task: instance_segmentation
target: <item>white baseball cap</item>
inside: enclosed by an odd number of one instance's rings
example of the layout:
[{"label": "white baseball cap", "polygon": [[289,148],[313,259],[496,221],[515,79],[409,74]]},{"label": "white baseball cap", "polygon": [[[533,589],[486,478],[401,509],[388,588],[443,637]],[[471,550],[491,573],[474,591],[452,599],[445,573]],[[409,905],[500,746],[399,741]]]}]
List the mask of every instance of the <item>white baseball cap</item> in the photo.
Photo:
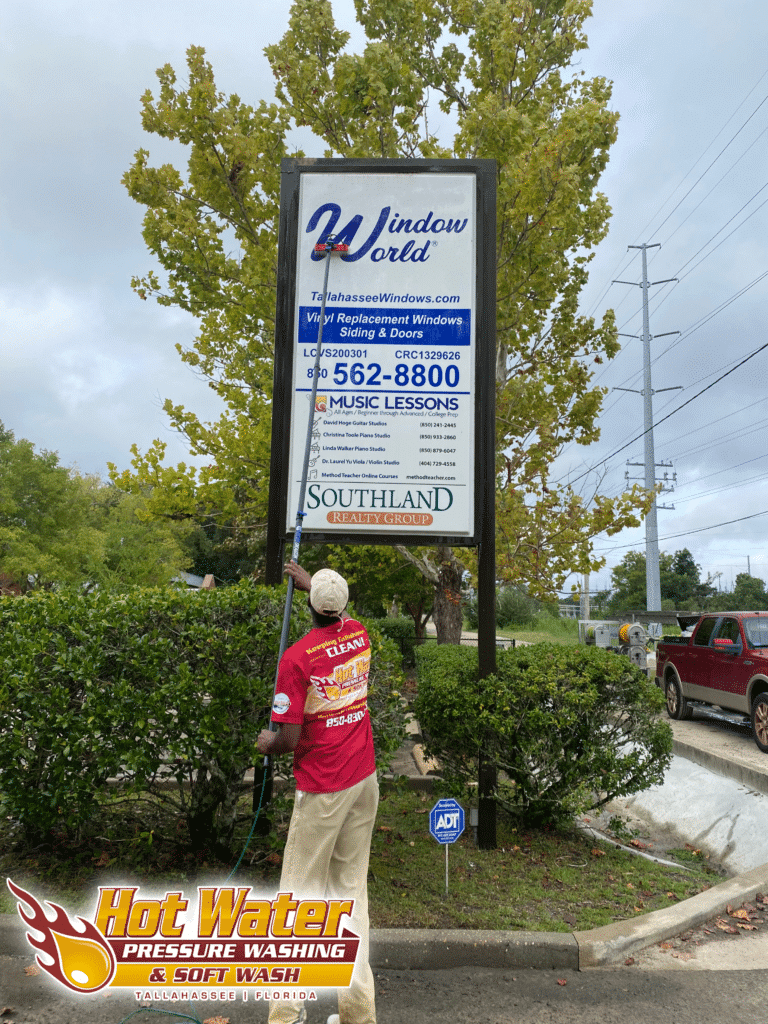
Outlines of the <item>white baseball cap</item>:
[{"label": "white baseball cap", "polygon": [[349,593],[347,584],[343,577],[333,570],[325,568],[318,571],[311,577],[309,599],[313,609],[320,614],[329,616],[340,615],[348,603]]}]

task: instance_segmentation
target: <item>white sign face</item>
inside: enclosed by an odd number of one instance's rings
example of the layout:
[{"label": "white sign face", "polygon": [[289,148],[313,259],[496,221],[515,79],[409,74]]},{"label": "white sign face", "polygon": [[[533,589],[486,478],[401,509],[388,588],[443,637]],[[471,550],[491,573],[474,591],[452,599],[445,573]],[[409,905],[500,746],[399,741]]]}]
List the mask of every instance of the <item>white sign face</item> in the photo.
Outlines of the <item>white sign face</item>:
[{"label": "white sign face", "polygon": [[[302,529],[307,532],[470,537],[474,534],[476,201],[476,179],[472,173],[358,173],[301,174],[299,213],[289,484],[286,529],[294,530],[306,442],[326,259],[330,259],[321,359]],[[347,254],[316,258],[312,250],[331,233],[350,248]]]}]

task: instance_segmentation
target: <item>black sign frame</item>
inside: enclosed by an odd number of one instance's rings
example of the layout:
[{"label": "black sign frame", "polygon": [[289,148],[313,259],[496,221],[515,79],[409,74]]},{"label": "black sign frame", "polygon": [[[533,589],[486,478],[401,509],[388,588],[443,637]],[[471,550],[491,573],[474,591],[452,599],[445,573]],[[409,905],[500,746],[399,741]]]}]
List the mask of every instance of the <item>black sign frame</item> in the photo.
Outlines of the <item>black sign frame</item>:
[{"label": "black sign frame", "polygon": [[495,160],[385,159],[330,159],[284,158],[281,165],[281,180],[271,458],[267,545],[267,580],[276,583],[281,577],[284,545],[294,531],[286,530],[290,434],[291,430],[297,252],[299,243],[299,204],[301,175],[308,174],[464,174],[472,173],[476,177],[475,398],[475,438],[474,534],[470,535],[429,535],[377,531],[373,526],[370,533],[331,531],[302,531],[302,540],[312,543],[430,546],[477,546],[494,539],[496,304],[496,164]]}]

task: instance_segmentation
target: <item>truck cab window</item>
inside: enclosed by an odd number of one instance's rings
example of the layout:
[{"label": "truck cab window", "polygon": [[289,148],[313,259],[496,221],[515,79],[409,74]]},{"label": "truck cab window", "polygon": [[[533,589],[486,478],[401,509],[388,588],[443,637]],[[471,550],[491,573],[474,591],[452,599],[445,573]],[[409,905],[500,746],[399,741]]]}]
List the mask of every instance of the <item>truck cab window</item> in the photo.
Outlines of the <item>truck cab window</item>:
[{"label": "truck cab window", "polygon": [[756,616],[758,617],[744,619],[744,626],[749,646],[753,648],[764,648],[768,647],[768,616]]},{"label": "truck cab window", "polygon": [[741,642],[738,620],[731,618],[726,618],[722,620],[716,635],[718,638],[731,640],[735,645]]},{"label": "truck cab window", "polygon": [[703,619],[700,624],[695,636],[694,641],[694,645],[708,646],[711,637],[717,620],[715,617]]}]

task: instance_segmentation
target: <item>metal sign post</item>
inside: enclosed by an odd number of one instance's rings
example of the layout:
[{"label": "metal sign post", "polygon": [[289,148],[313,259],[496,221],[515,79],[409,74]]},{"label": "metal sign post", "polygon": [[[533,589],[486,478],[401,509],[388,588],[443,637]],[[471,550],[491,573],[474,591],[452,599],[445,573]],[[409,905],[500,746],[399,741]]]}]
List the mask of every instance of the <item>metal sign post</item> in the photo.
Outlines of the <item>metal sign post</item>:
[{"label": "metal sign post", "polygon": [[445,892],[448,896],[448,846],[457,840],[464,830],[465,818],[463,808],[453,799],[441,799],[435,804],[430,813],[430,833],[437,842],[445,846]]}]

